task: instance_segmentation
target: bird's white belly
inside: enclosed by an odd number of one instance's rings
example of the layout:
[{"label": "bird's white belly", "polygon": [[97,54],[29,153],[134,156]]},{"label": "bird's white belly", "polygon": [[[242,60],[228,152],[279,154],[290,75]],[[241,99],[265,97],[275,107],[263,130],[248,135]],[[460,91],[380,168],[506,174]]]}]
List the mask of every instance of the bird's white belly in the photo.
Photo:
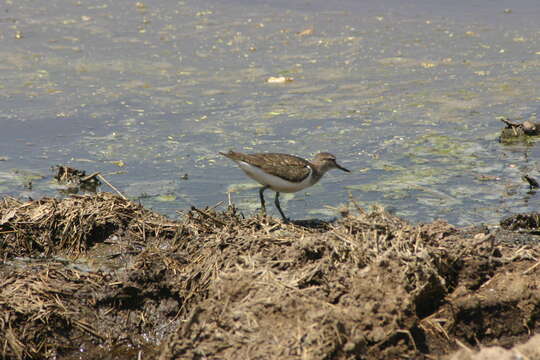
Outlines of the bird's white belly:
[{"label": "bird's white belly", "polygon": [[240,168],[250,177],[263,185],[267,185],[273,190],[278,192],[291,193],[299,191],[308,187],[312,185],[311,178],[312,171],[310,168],[310,174],[303,181],[298,183],[289,181],[273,175],[266,173],[259,168],[251,165],[245,162],[237,161]]}]

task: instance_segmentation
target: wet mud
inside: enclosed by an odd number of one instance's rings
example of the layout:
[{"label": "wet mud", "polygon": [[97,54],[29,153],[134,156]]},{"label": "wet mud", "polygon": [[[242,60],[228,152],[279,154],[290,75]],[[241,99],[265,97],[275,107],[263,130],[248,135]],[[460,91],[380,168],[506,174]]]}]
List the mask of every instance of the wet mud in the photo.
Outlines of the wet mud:
[{"label": "wet mud", "polygon": [[103,193],[58,199],[45,198],[24,203],[10,197],[0,200],[0,357],[8,359],[392,359],[482,358],[476,350],[499,351],[500,357],[518,354],[538,360],[537,322],[540,317],[540,247],[537,234],[538,214],[524,214],[503,221],[500,227],[455,228],[442,220],[427,224],[411,224],[380,209],[367,212],[353,202],[345,216],[333,222],[307,220],[284,224],[272,218],[245,217],[232,206],[222,212],[211,208],[190,210],[174,221],[114,194]]}]

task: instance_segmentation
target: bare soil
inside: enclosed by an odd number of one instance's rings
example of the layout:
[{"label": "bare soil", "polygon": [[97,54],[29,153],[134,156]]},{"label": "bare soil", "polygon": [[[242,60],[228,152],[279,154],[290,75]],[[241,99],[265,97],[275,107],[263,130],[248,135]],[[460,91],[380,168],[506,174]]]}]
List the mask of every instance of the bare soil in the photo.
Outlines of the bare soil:
[{"label": "bare soil", "polygon": [[503,356],[520,354],[529,359],[539,359],[537,322],[540,318],[540,246],[538,240],[538,214],[520,214],[502,221],[500,227],[480,226],[458,229],[442,221],[413,225],[378,208],[368,213],[353,203],[351,212],[333,223],[314,220],[284,224],[272,218],[244,217],[231,207],[225,211],[193,208],[176,222],[115,195],[104,193],[96,195],[74,196],[62,200],[46,198],[25,203],[8,197],[0,200],[0,357],[8,359],[401,359],[481,359],[478,348],[491,346]]}]

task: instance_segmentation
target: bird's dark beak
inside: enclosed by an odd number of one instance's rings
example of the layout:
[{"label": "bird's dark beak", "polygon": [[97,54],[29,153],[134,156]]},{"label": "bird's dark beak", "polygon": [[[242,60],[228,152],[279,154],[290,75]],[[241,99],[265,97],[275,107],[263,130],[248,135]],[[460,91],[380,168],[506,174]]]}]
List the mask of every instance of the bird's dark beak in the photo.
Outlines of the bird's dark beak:
[{"label": "bird's dark beak", "polygon": [[351,173],[349,172],[351,171],[343,167],[336,162],[335,161],[336,168],[337,168],[343,171]]}]

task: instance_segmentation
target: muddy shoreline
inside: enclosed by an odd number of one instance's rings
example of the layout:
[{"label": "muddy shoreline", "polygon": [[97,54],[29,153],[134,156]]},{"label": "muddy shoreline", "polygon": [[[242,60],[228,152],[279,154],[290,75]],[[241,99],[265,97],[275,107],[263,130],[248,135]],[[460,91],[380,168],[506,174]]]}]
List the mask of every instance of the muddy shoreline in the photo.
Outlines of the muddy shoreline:
[{"label": "muddy shoreline", "polygon": [[540,317],[540,251],[537,214],[522,214],[502,221],[500,227],[456,228],[442,221],[413,225],[380,209],[367,212],[353,203],[347,215],[333,222],[307,221],[285,224],[271,218],[245,217],[235,210],[193,209],[176,222],[111,193],[94,195],[74,196],[62,200],[46,198],[25,203],[11,198],[0,199],[0,308],[4,317],[0,320],[1,357],[8,359],[155,359],[286,359],[385,359],[408,358],[426,359],[474,357],[480,347],[499,346],[500,356],[511,347],[529,359],[539,359],[537,322]]}]

